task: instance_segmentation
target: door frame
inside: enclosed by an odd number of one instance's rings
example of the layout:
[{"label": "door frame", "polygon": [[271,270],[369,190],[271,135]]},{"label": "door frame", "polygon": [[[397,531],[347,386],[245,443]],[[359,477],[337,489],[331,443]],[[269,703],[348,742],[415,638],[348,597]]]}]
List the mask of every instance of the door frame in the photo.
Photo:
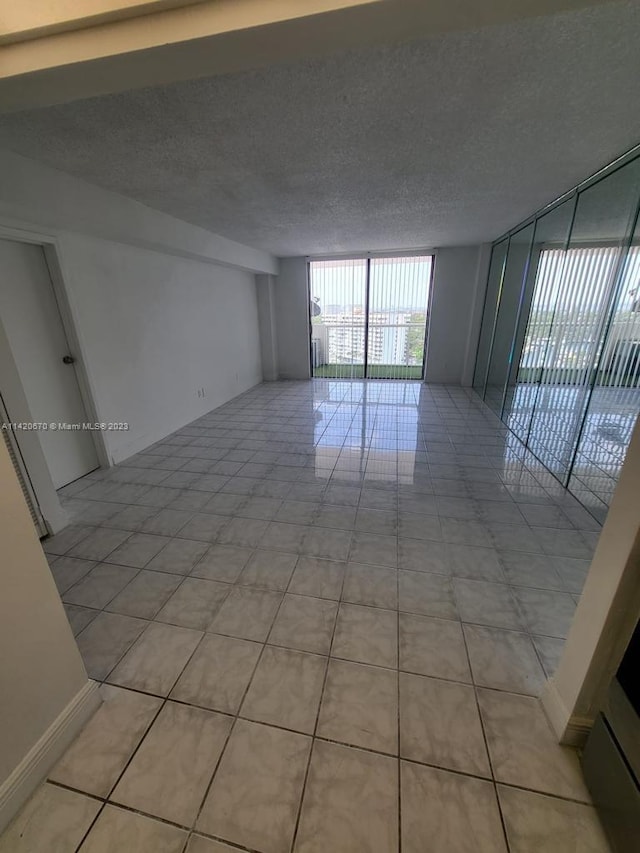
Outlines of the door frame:
[{"label": "door frame", "polygon": [[[28,470],[25,462],[23,452],[13,432],[7,431],[5,435],[6,443],[18,477],[30,509],[39,537],[47,535],[49,531],[46,523]],[[2,395],[0,393],[0,415],[5,423],[10,420]]]},{"label": "door frame", "polygon": [[[95,401],[94,386],[89,373],[76,317],[69,295],[68,276],[65,271],[61,246],[56,235],[0,223],[0,240],[36,245],[42,248],[64,334],[76,360],[74,366],[81,399],[89,422],[101,422]],[[41,512],[50,533],[57,532],[69,523],[68,517],[61,505],[36,433],[22,432],[19,438],[20,449]],[[100,468],[106,468],[112,465],[102,430],[92,430],[91,435]],[[14,389],[21,401],[21,409],[30,411],[15,362],[11,356],[7,365]],[[2,332],[1,346],[10,352],[8,342]]]},{"label": "door frame", "polygon": [[430,274],[426,320],[425,325],[425,333],[423,349],[422,370],[420,381],[425,382],[427,362],[427,354],[431,322],[433,297],[435,281],[435,273],[437,260],[435,252],[430,252],[432,260]]},{"label": "door frame", "polygon": [[[404,258],[423,257],[427,256],[431,258],[431,265],[429,277],[421,371],[420,379],[414,380],[399,380],[403,381],[425,381],[429,332],[432,309],[433,290],[435,279],[436,253],[435,249],[418,249],[382,252],[371,252],[330,255],[309,255],[305,257],[306,265],[306,281],[308,316],[309,350],[309,362],[310,378],[314,379],[313,351],[312,340],[313,334],[311,300],[311,262],[318,261],[345,260],[366,260],[364,346],[363,371],[363,379],[367,379],[368,357],[370,282],[371,270],[371,260],[382,258]],[[398,381],[394,379],[377,381]]]}]

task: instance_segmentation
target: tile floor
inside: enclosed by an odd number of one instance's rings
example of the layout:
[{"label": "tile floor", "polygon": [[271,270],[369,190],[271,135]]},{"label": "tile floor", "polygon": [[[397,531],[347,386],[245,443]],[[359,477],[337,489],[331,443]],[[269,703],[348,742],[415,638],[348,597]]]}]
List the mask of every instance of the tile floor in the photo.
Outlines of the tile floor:
[{"label": "tile floor", "polygon": [[316,381],[263,384],[108,471],[96,472],[62,490],[73,524],[43,544],[89,674],[102,683],[104,703],[0,842],[0,853],[184,853],[231,853],[236,849],[276,853],[601,853],[608,849],[584,785],[575,752],[557,745],[536,697],[561,652],[598,535],[598,524],[535,462],[472,392],[417,382]]}]

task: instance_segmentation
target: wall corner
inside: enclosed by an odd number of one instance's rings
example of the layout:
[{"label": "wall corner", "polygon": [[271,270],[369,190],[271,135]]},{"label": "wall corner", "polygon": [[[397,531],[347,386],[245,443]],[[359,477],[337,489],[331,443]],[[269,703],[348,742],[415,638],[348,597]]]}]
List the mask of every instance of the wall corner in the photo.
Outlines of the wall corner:
[{"label": "wall corner", "polygon": [[97,682],[88,680],[38,740],[10,775],[0,786],[0,833],[4,830],[37,787],[44,779],[101,704],[102,700]]},{"label": "wall corner", "polygon": [[263,381],[274,381],[279,378],[278,363],[278,346],[275,295],[276,277],[268,274],[257,274],[255,278],[258,310],[258,319]]}]

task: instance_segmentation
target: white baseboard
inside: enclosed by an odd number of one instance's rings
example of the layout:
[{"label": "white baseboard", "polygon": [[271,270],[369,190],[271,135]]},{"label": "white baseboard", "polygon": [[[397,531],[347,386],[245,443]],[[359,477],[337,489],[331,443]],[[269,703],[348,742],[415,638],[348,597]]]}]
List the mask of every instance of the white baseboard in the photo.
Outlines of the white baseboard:
[{"label": "white baseboard", "polygon": [[10,775],[0,786],[0,833],[5,828],[58,760],[102,702],[97,682],[89,680],[68,704],[49,727]]},{"label": "white baseboard", "polygon": [[540,698],[543,708],[552,727],[561,744],[581,748],[583,748],[594,721],[571,715],[565,705],[552,678],[547,681]]}]

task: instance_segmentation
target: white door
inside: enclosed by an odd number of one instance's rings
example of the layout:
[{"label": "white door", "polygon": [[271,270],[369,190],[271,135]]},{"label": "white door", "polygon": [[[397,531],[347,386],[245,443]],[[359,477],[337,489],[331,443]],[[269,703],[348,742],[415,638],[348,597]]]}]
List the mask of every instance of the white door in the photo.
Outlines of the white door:
[{"label": "white door", "polygon": [[[23,410],[17,394],[11,399],[10,387],[1,389],[9,416],[12,421],[27,421],[76,424],[88,421],[78,384],[74,364],[63,363],[63,358],[71,355],[61,319],[43,249],[37,245],[0,239],[0,318],[28,407],[28,413]],[[100,466],[90,431],[50,430],[37,432],[54,485],[58,489]]]}]

